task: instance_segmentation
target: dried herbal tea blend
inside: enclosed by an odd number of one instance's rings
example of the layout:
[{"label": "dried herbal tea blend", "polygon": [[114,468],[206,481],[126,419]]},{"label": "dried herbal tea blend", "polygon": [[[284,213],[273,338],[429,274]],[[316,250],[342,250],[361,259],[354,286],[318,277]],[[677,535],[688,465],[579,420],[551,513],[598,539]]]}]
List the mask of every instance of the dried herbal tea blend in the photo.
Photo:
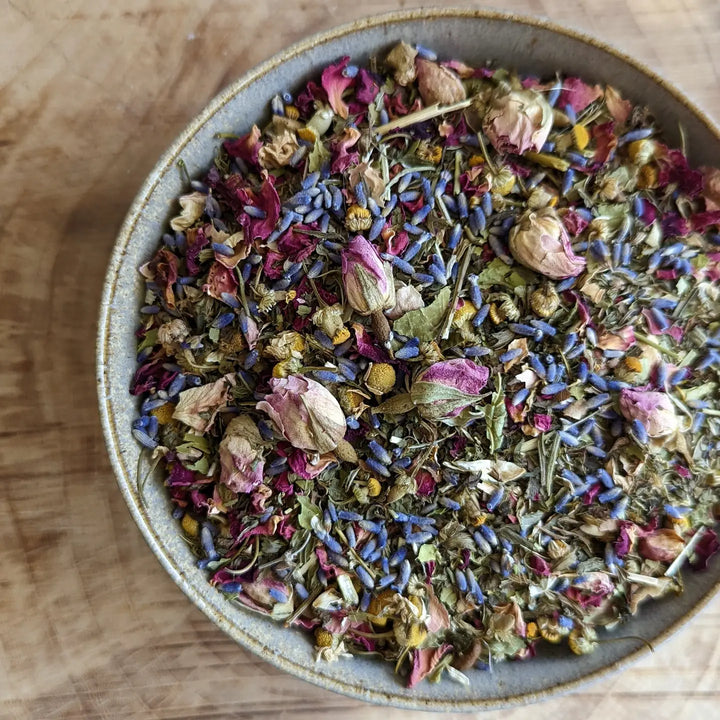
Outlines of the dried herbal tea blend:
[{"label": "dried herbal tea blend", "polygon": [[444,674],[468,683],[464,670],[533,656],[541,642],[566,643],[575,654],[590,653],[601,640],[596,631],[634,615],[643,600],[682,591],[681,565],[702,569],[719,547],[713,525],[720,514],[718,371],[720,367],[720,170],[690,167],[683,151],[664,144],[649,110],[634,106],[610,86],[591,85],[576,77],[537,78],[438,58],[427,49],[402,43],[364,69],[343,58],[297,94],[273,97],[269,124],[223,140],[213,168],[179,200],[180,210],[152,259],[140,269],[147,286],[132,393],[143,398],[132,432],[160,464],[183,531],[212,583],[232,601],[313,633],[318,658],[374,653],[393,663],[410,685]]}]

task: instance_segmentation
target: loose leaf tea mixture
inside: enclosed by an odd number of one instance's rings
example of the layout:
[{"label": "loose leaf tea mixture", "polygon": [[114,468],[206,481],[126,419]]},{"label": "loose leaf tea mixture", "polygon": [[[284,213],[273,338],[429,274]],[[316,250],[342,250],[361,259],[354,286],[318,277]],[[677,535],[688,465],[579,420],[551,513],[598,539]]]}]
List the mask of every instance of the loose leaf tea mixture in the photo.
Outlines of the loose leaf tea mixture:
[{"label": "loose leaf tea mixture", "polygon": [[682,591],[681,565],[702,569],[719,547],[713,526],[720,514],[718,373],[720,369],[720,169],[690,167],[683,151],[664,145],[649,109],[633,105],[610,86],[590,85],[577,77],[535,78],[500,69],[440,61],[426,48],[402,43],[364,68],[343,57],[298,93],[273,97],[271,122],[242,136],[226,136],[208,175],[191,186],[153,258],[140,269],[147,286],[132,393],[143,398],[132,432],[160,464],[183,532],[213,584],[236,603],[313,633],[318,659],[373,653],[391,661],[410,684],[445,674],[467,684],[464,670],[532,656],[540,642],[566,643],[575,654],[590,653],[600,641],[595,629],[615,626],[636,612],[644,600]]}]

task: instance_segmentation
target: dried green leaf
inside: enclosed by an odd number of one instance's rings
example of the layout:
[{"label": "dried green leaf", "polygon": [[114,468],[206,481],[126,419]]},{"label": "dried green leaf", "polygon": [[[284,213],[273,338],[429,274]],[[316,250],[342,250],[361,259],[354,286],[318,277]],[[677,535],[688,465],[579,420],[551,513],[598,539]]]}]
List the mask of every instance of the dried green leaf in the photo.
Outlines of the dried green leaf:
[{"label": "dried green leaf", "polygon": [[492,397],[491,403],[485,407],[485,412],[486,434],[490,444],[490,453],[493,454],[502,447],[504,436],[503,434],[507,417],[507,412],[505,404],[505,397],[502,379],[499,375],[496,380],[497,387]]},{"label": "dried green leaf", "polygon": [[417,555],[417,559],[421,562],[431,562],[429,561],[440,562],[441,557],[436,547],[431,544],[424,544],[419,547]]},{"label": "dried green leaf", "polygon": [[416,337],[421,341],[430,341],[434,339],[447,312],[451,291],[449,287],[445,287],[438,294],[435,300],[429,305],[423,308],[410,311],[394,322],[393,328],[396,333],[410,337]]},{"label": "dried green leaf", "polygon": [[329,163],[331,159],[330,152],[322,141],[316,141],[312,150],[308,156],[308,172],[313,172],[321,170],[323,166]]},{"label": "dried green leaf", "polygon": [[322,520],[322,510],[316,505],[306,496],[302,495],[298,495],[297,498],[298,504],[302,507],[298,517],[298,524],[304,529],[308,530],[312,529],[312,518],[315,517]]},{"label": "dried green leaf", "polygon": [[149,347],[154,347],[158,342],[158,329],[152,329],[147,332],[144,337],[142,342],[138,346],[138,353],[145,349]]}]

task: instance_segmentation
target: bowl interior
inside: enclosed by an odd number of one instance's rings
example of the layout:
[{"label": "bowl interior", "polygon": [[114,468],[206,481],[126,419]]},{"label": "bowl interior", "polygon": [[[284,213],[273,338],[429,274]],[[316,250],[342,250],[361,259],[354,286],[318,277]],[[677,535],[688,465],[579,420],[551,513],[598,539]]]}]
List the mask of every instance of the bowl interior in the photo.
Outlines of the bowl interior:
[{"label": "bowl interior", "polygon": [[[492,673],[471,671],[469,689],[447,680],[437,685],[426,683],[407,691],[387,663],[360,657],[329,664],[315,663],[311,641],[303,632],[287,630],[264,616],[231,605],[221,593],[210,587],[180,535],[159,476],[146,482],[142,501],[135,480],[139,449],[129,433],[138,403],[127,392],[135,364],[135,327],[143,290],[137,267],[148,259],[176,206],[175,198],[185,190],[175,163],[181,158],[194,178],[210,167],[218,142],[215,132],[243,132],[266,119],[269,99],[277,92],[297,90],[339,56],[350,55],[355,63],[385,51],[400,39],[433,47],[441,58],[456,57],[475,64],[491,59],[524,72],[547,77],[559,70],[591,81],[610,82],[626,96],[649,105],[671,143],[679,143],[678,124],[683,126],[692,163],[720,165],[720,139],[709,123],[680,96],[646,72],[607,48],[541,22],[479,11],[446,11],[428,10],[396,14],[362,21],[302,42],[248,74],[215,98],[201,115],[193,121],[156,166],[138,195],[123,226],[109,268],[101,312],[98,345],[98,381],[101,414],[112,463],[132,514],[161,563],[196,605],[238,642],[283,669],[314,683],[362,699],[418,709],[469,710],[531,701],[618,667],[644,651],[643,644],[633,639],[601,645],[594,654],[579,658],[551,648],[530,662],[500,664]],[[617,637],[640,636],[656,644],[699,605],[716,587],[720,568],[717,564],[705,574],[685,574],[685,592],[680,596],[647,605],[640,615],[610,634]]]}]

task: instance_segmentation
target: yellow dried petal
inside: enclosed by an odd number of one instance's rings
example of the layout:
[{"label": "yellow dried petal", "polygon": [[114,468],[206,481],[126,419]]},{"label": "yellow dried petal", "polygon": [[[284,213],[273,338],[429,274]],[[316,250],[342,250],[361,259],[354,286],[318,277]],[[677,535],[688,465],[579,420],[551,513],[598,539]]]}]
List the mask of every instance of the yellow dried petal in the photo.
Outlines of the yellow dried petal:
[{"label": "yellow dried petal", "polygon": [[369,369],[366,381],[367,388],[376,395],[382,395],[388,392],[394,387],[396,380],[396,374],[393,366],[387,363],[373,363]]},{"label": "yellow dried petal", "polygon": [[283,360],[274,365],[272,372],[272,376],[275,378],[285,378],[292,374],[292,363],[288,360]]},{"label": "yellow dried petal", "polygon": [[332,341],[333,345],[339,345],[347,341],[350,337],[350,330],[344,326],[333,336]]},{"label": "yellow dried petal", "polygon": [[[297,295],[297,291],[293,289],[285,291],[285,300],[286,302],[290,302],[295,299]],[[304,344],[303,342],[303,346],[304,348]]]},{"label": "yellow dried petal", "polygon": [[483,156],[475,154],[471,156],[468,161],[468,166],[473,167],[484,164],[485,160]]},{"label": "yellow dried petal", "polygon": [[332,646],[333,642],[333,634],[324,628],[317,628],[315,631],[315,642],[317,647],[328,647]]},{"label": "yellow dried petal", "polygon": [[483,513],[480,513],[472,517],[472,523],[475,527],[482,525],[486,522],[488,515]]},{"label": "yellow dried petal", "polygon": [[578,124],[573,127],[572,131],[575,144],[578,150],[583,151],[588,145],[590,140],[590,136],[588,131],[584,125],[580,125]]},{"label": "yellow dried petal", "polygon": [[182,528],[186,535],[190,537],[197,537],[199,533],[199,522],[190,515],[186,513],[183,517],[181,523]]},{"label": "yellow dried petal", "polygon": [[371,599],[367,612],[371,617],[372,625],[378,628],[385,628],[390,618],[380,615],[385,607],[392,602],[395,594],[393,590],[387,590],[382,592],[377,596]]},{"label": "yellow dried petal", "polygon": [[297,120],[299,117],[299,112],[298,108],[293,105],[285,105],[284,109],[286,117],[292,120]]},{"label": "yellow dried petal", "polygon": [[464,299],[461,306],[455,310],[453,317],[453,325],[457,327],[463,325],[465,321],[473,318],[477,311],[474,305],[470,302]]},{"label": "yellow dried petal", "polygon": [[428,632],[426,628],[420,624],[411,625],[407,634],[407,639],[406,646],[409,648],[417,648],[426,640]]},{"label": "yellow dried petal", "polygon": [[643,189],[654,188],[657,183],[657,179],[658,175],[657,170],[653,165],[644,165],[640,168],[637,183],[638,188]]},{"label": "yellow dried petal", "polygon": [[624,363],[628,370],[635,372],[641,372],[643,368],[642,363],[638,357],[628,356],[624,358]]},{"label": "yellow dried petal", "polygon": [[526,635],[527,639],[532,640],[537,638],[539,634],[538,625],[534,622],[528,622],[526,629]]},{"label": "yellow dried petal", "polygon": [[514,188],[516,181],[515,175],[504,169],[493,177],[492,191],[502,196],[509,194]]},{"label": "yellow dried petal", "polygon": [[313,143],[317,140],[317,136],[314,130],[308,127],[300,128],[297,132],[298,137],[308,142]]},{"label": "yellow dried petal", "polygon": [[372,598],[368,606],[368,614],[375,616],[379,615],[382,611],[392,600],[395,594],[393,590],[385,590],[378,595]]},{"label": "yellow dried petal", "polygon": [[628,155],[632,162],[637,165],[645,165],[654,159],[658,151],[658,144],[654,140],[646,139],[642,139],[628,144],[627,149]]},{"label": "yellow dried petal", "polygon": [[523,155],[527,158],[539,164],[544,167],[549,167],[563,172],[570,168],[570,163],[562,158],[545,153],[539,153],[528,151]]},{"label": "yellow dried petal", "polygon": [[171,422],[175,408],[175,404],[169,402],[151,411],[151,414],[156,417],[160,425],[165,425]]},{"label": "yellow dried petal", "polygon": [[368,495],[371,497],[376,497],[380,495],[382,491],[382,486],[378,479],[374,477],[372,477],[368,480],[367,485]]},{"label": "yellow dried petal", "polygon": [[302,335],[298,334],[294,341],[292,345],[292,349],[302,353],[305,350],[306,344],[304,337]]}]

